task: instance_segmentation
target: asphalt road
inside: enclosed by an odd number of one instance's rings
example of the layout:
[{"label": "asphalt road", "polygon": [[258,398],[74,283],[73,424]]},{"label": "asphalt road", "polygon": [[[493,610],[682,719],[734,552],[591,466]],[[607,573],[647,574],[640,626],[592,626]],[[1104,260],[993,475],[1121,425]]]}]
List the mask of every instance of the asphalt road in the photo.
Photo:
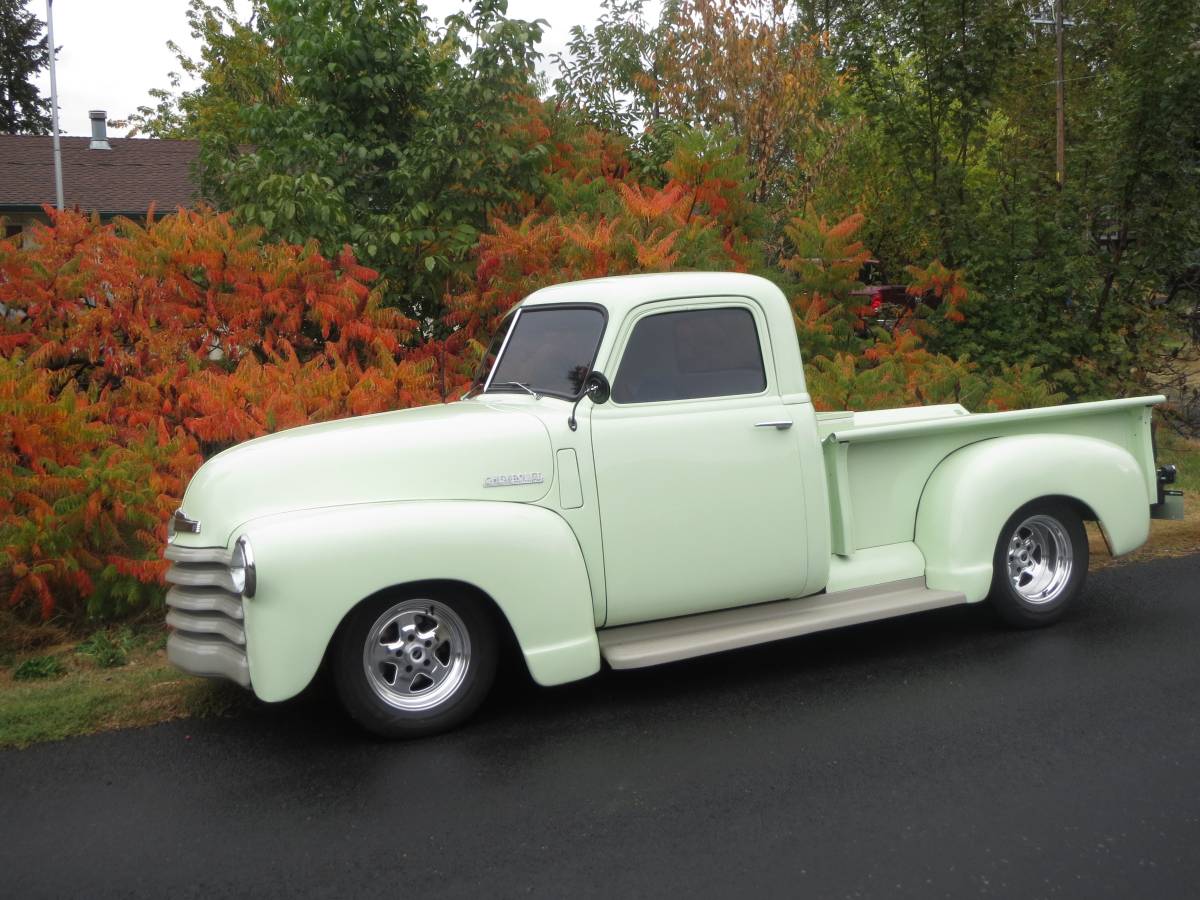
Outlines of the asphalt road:
[{"label": "asphalt road", "polygon": [[944,610],[651,670],[603,674],[585,683],[550,690],[518,685],[499,690],[471,726],[450,735],[411,744],[385,744],[356,734],[320,691],[283,706],[256,709],[232,719],[184,722],[0,754],[0,894],[6,897],[298,895],[436,898],[463,896],[836,896],[1197,897],[1200,887],[1200,555],[1092,574],[1084,606],[1055,628],[1026,634],[998,627],[983,607]]}]

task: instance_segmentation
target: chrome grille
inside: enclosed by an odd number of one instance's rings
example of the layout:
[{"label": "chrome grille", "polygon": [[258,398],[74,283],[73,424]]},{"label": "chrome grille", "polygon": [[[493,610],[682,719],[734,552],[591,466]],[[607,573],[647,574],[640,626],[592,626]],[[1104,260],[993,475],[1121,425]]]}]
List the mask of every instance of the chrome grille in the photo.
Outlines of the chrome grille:
[{"label": "chrome grille", "polygon": [[179,668],[197,675],[227,678],[246,687],[250,685],[242,597],[236,592],[230,571],[231,553],[223,548],[187,548],[168,545],[163,556],[172,563],[165,576],[170,586],[166,598],[168,609],[166,621],[173,630],[167,645],[168,659]]}]

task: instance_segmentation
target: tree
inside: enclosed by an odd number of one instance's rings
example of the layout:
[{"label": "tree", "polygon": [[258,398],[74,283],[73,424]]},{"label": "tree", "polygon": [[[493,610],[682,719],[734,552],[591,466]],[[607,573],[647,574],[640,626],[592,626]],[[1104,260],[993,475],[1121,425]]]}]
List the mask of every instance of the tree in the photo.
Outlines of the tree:
[{"label": "tree", "polygon": [[820,54],[822,36],[802,32],[785,0],[681,0],[666,12],[666,39],[658,80],[658,93],[666,114],[707,129],[727,128],[740,140],[755,179],[754,200],[794,206],[795,195],[803,193],[803,181],[817,170],[825,144],[819,136],[833,128],[830,105],[838,89],[838,81]]},{"label": "tree", "polygon": [[[214,180],[216,171],[250,141],[244,111],[255,104],[270,107],[292,104],[291,80],[265,34],[270,12],[265,0],[250,0],[248,17],[240,19],[234,0],[189,0],[186,16],[192,37],[200,42],[201,48],[197,58],[188,57],[173,40],[166,45],[175,56],[180,70],[168,73],[170,88],[154,87],[148,92],[156,101],[153,106],[142,106],[115,124],[128,127],[130,136],[145,136],[158,139],[188,139],[200,142],[198,161],[193,174],[201,196],[214,197],[220,193],[220,185]],[[179,91],[184,76],[200,83],[194,89]]]},{"label": "tree", "polygon": [[[870,254],[858,236],[864,218],[857,214],[832,223],[810,210],[793,218],[785,231],[792,255],[784,258],[781,265],[794,276],[792,301],[800,343],[805,352],[810,390],[819,409],[865,409],[929,403],[961,403],[976,411],[1058,404],[1064,397],[1047,387],[1042,369],[1030,363],[1000,365],[994,373],[981,368],[968,357],[955,358],[935,352],[924,342],[929,318],[936,314],[924,303],[887,330],[876,324],[866,339],[860,333],[870,310],[863,307],[857,273]],[[951,270],[936,261],[923,270],[912,266],[910,293],[933,300],[938,318],[953,323],[962,322],[961,306],[968,293],[959,270]]]},{"label": "tree", "polygon": [[1066,31],[1067,179],[1061,188],[1055,180],[1055,43],[1049,30],[1032,24],[1029,15],[1046,10],[1006,0],[861,0],[837,8],[808,2],[806,16],[833,24],[831,48],[867,123],[848,140],[837,177],[824,181],[813,200],[817,208],[834,216],[852,209],[864,213],[863,235],[890,281],[902,281],[909,266],[925,267],[936,258],[965,271],[972,290],[965,306],[967,328],[943,323],[928,335],[930,347],[957,357],[970,356],[991,372],[1020,359],[1036,358],[1055,385],[1077,399],[1153,388],[1168,354],[1177,352],[1181,342],[1169,335],[1193,303],[1197,235],[1200,54],[1200,8],[1183,0],[1076,2],[1067,9],[1075,24]]},{"label": "tree", "polygon": [[[176,58],[180,70],[169,73],[170,89],[155,87],[148,92],[158,102],[153,106],[141,106],[122,123],[130,128],[130,136],[143,135],[160,139],[201,139],[208,153],[226,155],[247,137],[239,116],[243,108],[256,104],[280,105],[290,102],[289,78],[266,38],[266,19],[271,15],[264,0],[251,0],[248,18],[240,20],[234,0],[190,0],[186,16],[191,36],[202,44],[198,59],[187,56],[173,40],[166,44]],[[178,92],[184,76],[201,82],[196,89]]]},{"label": "tree", "polygon": [[640,0],[610,1],[593,32],[574,28],[568,55],[557,59],[561,75],[555,82],[559,102],[596,126],[630,135],[644,160],[633,163],[651,173],[672,152],[679,135],[693,129],[731,135],[749,164],[753,201],[766,210],[776,226],[767,234],[768,256],[775,258],[781,250],[783,221],[803,207],[854,123],[840,113],[841,82],[824,50],[826,36],[806,31],[785,0],[675,0],[664,5],[660,19],[652,28],[644,22]]},{"label": "tree", "polygon": [[579,114],[583,119],[599,128],[629,135],[660,118],[661,110],[656,81],[659,53],[665,37],[665,19],[652,29],[644,19],[644,0],[602,0],[602,10],[592,31],[580,25],[572,26],[566,54],[556,54],[552,57],[560,73],[553,84],[558,104]]},{"label": "tree", "polygon": [[450,16],[445,28],[431,33],[418,3],[381,0],[270,0],[258,28],[287,76],[290,103],[259,101],[242,108],[240,118],[250,149],[204,163],[218,201],[244,222],[260,225],[269,236],[300,243],[314,237],[329,254],[348,242],[363,259],[381,272],[388,298],[430,329],[436,326],[449,281],[461,270],[489,215],[534,189],[545,150],[523,129],[541,25],[507,18],[505,0],[477,0],[470,12]]},{"label": "tree", "polygon": [[41,21],[25,10],[24,0],[0,0],[0,133],[48,134],[51,126],[48,101],[41,97],[32,81],[33,76],[48,65],[49,55]]},{"label": "tree", "polygon": [[966,199],[965,179],[972,151],[1000,90],[1017,67],[1018,50],[1028,29],[1021,4],[997,0],[866,0],[846,22],[843,38],[843,63],[852,73],[853,90],[864,111],[885,139],[889,178],[900,179],[905,189],[902,211],[919,210],[920,218],[910,223],[923,233],[910,236],[913,243],[933,244],[935,254],[954,266],[962,263],[965,245],[972,237],[964,207]]},{"label": "tree", "polygon": [[[1200,301],[1200,285],[1185,276],[1200,262],[1200,6],[1186,0],[1148,0],[1136,3],[1081,3],[1079,13],[1086,24],[1075,37],[1090,74],[1075,93],[1071,127],[1073,143],[1065,199],[1086,236],[1096,275],[1079,311],[1088,328],[1074,349],[1099,364],[1101,378],[1124,379],[1132,373],[1137,377],[1154,366],[1172,319]],[[1182,304],[1190,290],[1191,303]]]}]

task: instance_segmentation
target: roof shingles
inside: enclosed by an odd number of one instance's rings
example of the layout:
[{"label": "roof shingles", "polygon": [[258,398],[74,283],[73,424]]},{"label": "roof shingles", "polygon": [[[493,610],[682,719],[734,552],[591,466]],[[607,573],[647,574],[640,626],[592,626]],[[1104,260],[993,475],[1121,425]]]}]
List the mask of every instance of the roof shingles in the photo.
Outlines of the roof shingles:
[{"label": "roof shingles", "polygon": [[[112,150],[90,150],[88,137],[61,137],[65,207],[104,214],[144,214],[151,204],[164,214],[180,206],[190,208],[198,201],[191,171],[199,148],[195,141],[124,138],[108,138]],[[55,189],[52,139],[48,136],[0,135],[0,210],[35,209],[44,204],[55,205]]]}]

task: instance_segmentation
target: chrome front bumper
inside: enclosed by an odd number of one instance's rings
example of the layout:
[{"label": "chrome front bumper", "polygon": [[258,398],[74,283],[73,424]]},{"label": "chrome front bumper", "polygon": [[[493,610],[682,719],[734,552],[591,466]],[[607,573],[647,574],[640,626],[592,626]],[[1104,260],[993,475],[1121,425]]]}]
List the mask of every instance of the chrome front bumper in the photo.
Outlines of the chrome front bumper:
[{"label": "chrome front bumper", "polygon": [[171,586],[166,596],[168,611],[166,622],[173,629],[167,643],[168,660],[183,671],[202,676],[229,679],[248,689],[251,684],[246,646],[243,599],[235,590],[230,572],[231,553],[223,548],[186,548],[169,545],[163,556],[173,563],[166,573],[166,579]]}]

